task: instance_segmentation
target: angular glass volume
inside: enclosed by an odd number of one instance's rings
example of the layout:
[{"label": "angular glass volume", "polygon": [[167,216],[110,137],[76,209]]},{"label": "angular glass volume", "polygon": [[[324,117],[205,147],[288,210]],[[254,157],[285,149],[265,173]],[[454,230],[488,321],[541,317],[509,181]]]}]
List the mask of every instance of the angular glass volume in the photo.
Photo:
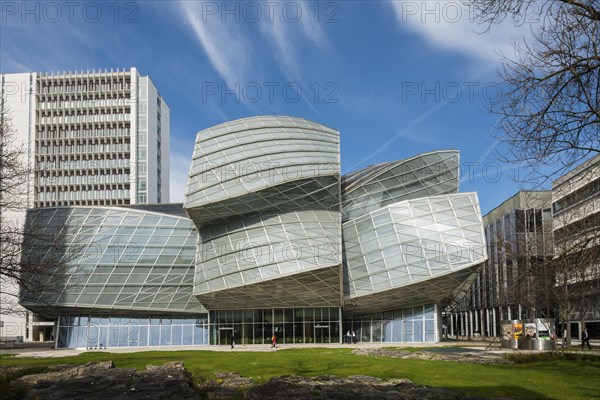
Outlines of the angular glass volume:
[{"label": "angular glass volume", "polygon": [[444,307],[463,292],[465,284],[487,257],[482,221],[476,193],[458,194],[459,164],[459,152],[452,150],[425,153],[402,161],[378,164],[342,177],[342,196],[344,263],[344,310],[348,315],[398,309],[431,303]]},{"label": "angular glass volume", "polygon": [[161,211],[166,206],[83,207],[59,207],[32,209],[28,212],[23,256],[25,261],[47,267],[37,275],[35,281],[39,284],[23,288],[20,303],[32,310],[46,314],[55,314],[67,312],[99,312],[103,311],[120,312],[145,312],[200,313],[206,311],[192,294],[192,289],[197,232],[191,221],[183,215],[180,206],[177,213],[152,212],[153,208]]},{"label": "angular glass volume", "polygon": [[255,117],[230,122],[199,132],[197,136],[184,207],[200,232],[194,291],[200,301],[210,309],[289,307],[329,307],[341,305],[340,269],[341,263],[339,133],[322,125],[302,119],[289,117]]}]

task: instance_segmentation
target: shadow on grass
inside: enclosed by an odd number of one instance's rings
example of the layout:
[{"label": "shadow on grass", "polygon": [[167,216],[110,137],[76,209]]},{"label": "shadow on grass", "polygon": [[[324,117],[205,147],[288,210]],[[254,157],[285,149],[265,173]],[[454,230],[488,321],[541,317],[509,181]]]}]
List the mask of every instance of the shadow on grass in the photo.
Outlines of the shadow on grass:
[{"label": "shadow on grass", "polygon": [[471,387],[468,393],[466,392],[464,387],[446,386],[444,388],[463,394],[468,397],[494,398],[513,399],[524,399],[547,400],[552,400],[556,398],[552,397],[548,397],[543,394],[533,390],[524,389],[522,386],[501,385],[493,386]]}]

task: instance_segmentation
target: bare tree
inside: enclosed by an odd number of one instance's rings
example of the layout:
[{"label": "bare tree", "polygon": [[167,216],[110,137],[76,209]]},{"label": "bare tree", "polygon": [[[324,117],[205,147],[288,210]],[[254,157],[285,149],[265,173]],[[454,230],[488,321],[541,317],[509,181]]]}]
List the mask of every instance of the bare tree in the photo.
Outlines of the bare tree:
[{"label": "bare tree", "polygon": [[18,142],[16,132],[12,129],[8,113],[3,109],[0,118],[0,294],[3,303],[0,309],[2,314],[11,314],[24,312],[18,305],[18,288],[21,257],[20,252],[22,240],[22,234],[23,216],[28,203],[23,199],[23,194],[27,190],[26,183],[30,173],[27,163],[27,149],[25,144]]},{"label": "bare tree", "polygon": [[497,105],[491,109],[501,117],[499,138],[507,145],[501,156],[505,160],[530,167],[532,171],[540,172],[537,177],[547,180],[557,177],[582,161],[600,152],[600,50],[598,40],[600,36],[600,3],[596,0],[466,0],[477,21],[485,25],[487,29],[493,29],[493,25],[509,18],[516,22],[533,19],[531,13],[536,13],[540,22],[533,26],[532,38],[515,43],[515,55],[511,57],[504,56],[502,68],[499,72],[504,88]]},{"label": "bare tree", "polygon": [[53,231],[44,226],[26,223],[28,181],[33,177],[33,168],[29,165],[27,144],[20,142],[17,133],[12,127],[8,112],[3,109],[0,118],[0,295],[1,299],[0,315],[23,315],[27,311],[18,305],[23,293],[27,293],[30,298],[40,298],[41,293],[51,291],[51,287],[57,284],[54,277],[66,266],[69,260],[78,255],[78,251],[65,247],[65,233],[61,231]]}]

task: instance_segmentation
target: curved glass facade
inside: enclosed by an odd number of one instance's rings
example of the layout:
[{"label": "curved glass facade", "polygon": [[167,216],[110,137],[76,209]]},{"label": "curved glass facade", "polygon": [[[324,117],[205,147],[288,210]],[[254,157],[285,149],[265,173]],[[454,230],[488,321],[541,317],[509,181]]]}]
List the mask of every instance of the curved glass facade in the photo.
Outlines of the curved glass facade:
[{"label": "curved glass facade", "polygon": [[197,136],[184,207],[199,230],[198,259],[194,287],[198,299],[210,309],[263,308],[276,306],[291,307],[341,307],[341,239],[339,133],[322,125],[302,119],[289,117],[255,117],[230,122],[199,132]]},{"label": "curved glass facade", "polygon": [[201,131],[197,135],[184,204],[184,208],[198,226],[237,220],[245,216],[275,211],[309,209],[339,210],[339,179],[340,173],[339,150],[339,132],[319,124],[299,118],[276,116],[247,118],[230,122]]},{"label": "curved glass facade", "polygon": [[431,303],[441,309],[464,292],[464,283],[471,280],[479,265],[487,259],[482,220],[476,193],[458,194],[459,172],[459,153],[455,149],[421,154],[405,160],[375,165],[342,177],[342,192],[344,276],[344,311],[347,316],[388,311],[402,314],[401,309]]},{"label": "curved glass facade", "polygon": [[360,341],[387,342],[435,341],[439,336],[439,311],[463,295],[486,256],[482,219],[476,193],[458,193],[459,153],[453,150],[430,152],[399,161],[380,164],[340,177],[339,132],[316,123],[299,118],[267,116],[241,119],[201,131],[197,135],[184,205],[141,205],[118,207],[59,207],[29,210],[27,226],[40,230],[25,243],[24,256],[52,266],[39,277],[41,290],[23,290],[22,305],[45,315],[60,315],[57,322],[58,346],[71,347],[168,346],[190,344],[225,344],[233,336],[239,344],[266,344],[274,334],[280,343],[340,343],[346,330],[354,329]]},{"label": "curved glass facade", "polygon": [[459,152],[455,150],[447,150],[421,154],[404,160],[379,164],[342,176],[343,199],[342,204],[343,220],[347,221],[391,204],[405,200],[444,194],[458,193],[459,173]]},{"label": "curved glass facade", "polygon": [[206,310],[192,294],[197,232],[190,220],[182,216],[149,211],[151,206],[141,209],[122,207],[57,207],[34,209],[28,212],[26,225],[32,234],[27,235],[23,254],[25,258],[42,260],[54,258],[57,266],[46,274],[38,276],[40,291],[23,289],[21,303],[29,309],[46,314],[57,314],[67,312],[113,312],[182,313],[191,314],[206,313]]},{"label": "curved glass facade", "polygon": [[[402,307],[421,304],[425,301],[433,301],[439,304],[448,296],[448,290],[452,290],[464,280],[464,269],[472,269],[486,260],[485,241],[477,197],[474,193],[437,196],[404,201],[383,208],[347,222],[343,224],[346,283],[347,295],[353,304],[348,311],[359,312],[379,310],[383,307]],[[443,284],[438,288],[432,286],[431,280],[443,276]]]}]

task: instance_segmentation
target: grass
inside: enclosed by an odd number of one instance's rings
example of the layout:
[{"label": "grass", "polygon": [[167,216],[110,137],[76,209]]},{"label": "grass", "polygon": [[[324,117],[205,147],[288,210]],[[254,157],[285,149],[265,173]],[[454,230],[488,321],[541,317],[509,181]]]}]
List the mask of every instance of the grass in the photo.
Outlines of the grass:
[{"label": "grass", "polygon": [[90,352],[70,357],[37,359],[0,356],[0,366],[23,365],[33,368],[41,368],[53,364],[112,360],[117,367],[124,367],[142,369],[148,364],[162,364],[169,361],[181,360],[197,381],[212,379],[216,372],[237,372],[244,377],[252,377],[256,383],[264,383],[271,377],[288,374],[308,376],[329,375],[345,376],[356,375],[367,375],[384,379],[405,378],[422,385],[447,388],[472,395],[484,397],[502,397],[536,399],[600,399],[600,360],[559,359],[521,360],[518,364],[502,365],[484,365],[444,361],[425,360],[362,356],[351,354],[351,349],[287,349],[274,352],[238,352],[184,351],[121,353]]}]

